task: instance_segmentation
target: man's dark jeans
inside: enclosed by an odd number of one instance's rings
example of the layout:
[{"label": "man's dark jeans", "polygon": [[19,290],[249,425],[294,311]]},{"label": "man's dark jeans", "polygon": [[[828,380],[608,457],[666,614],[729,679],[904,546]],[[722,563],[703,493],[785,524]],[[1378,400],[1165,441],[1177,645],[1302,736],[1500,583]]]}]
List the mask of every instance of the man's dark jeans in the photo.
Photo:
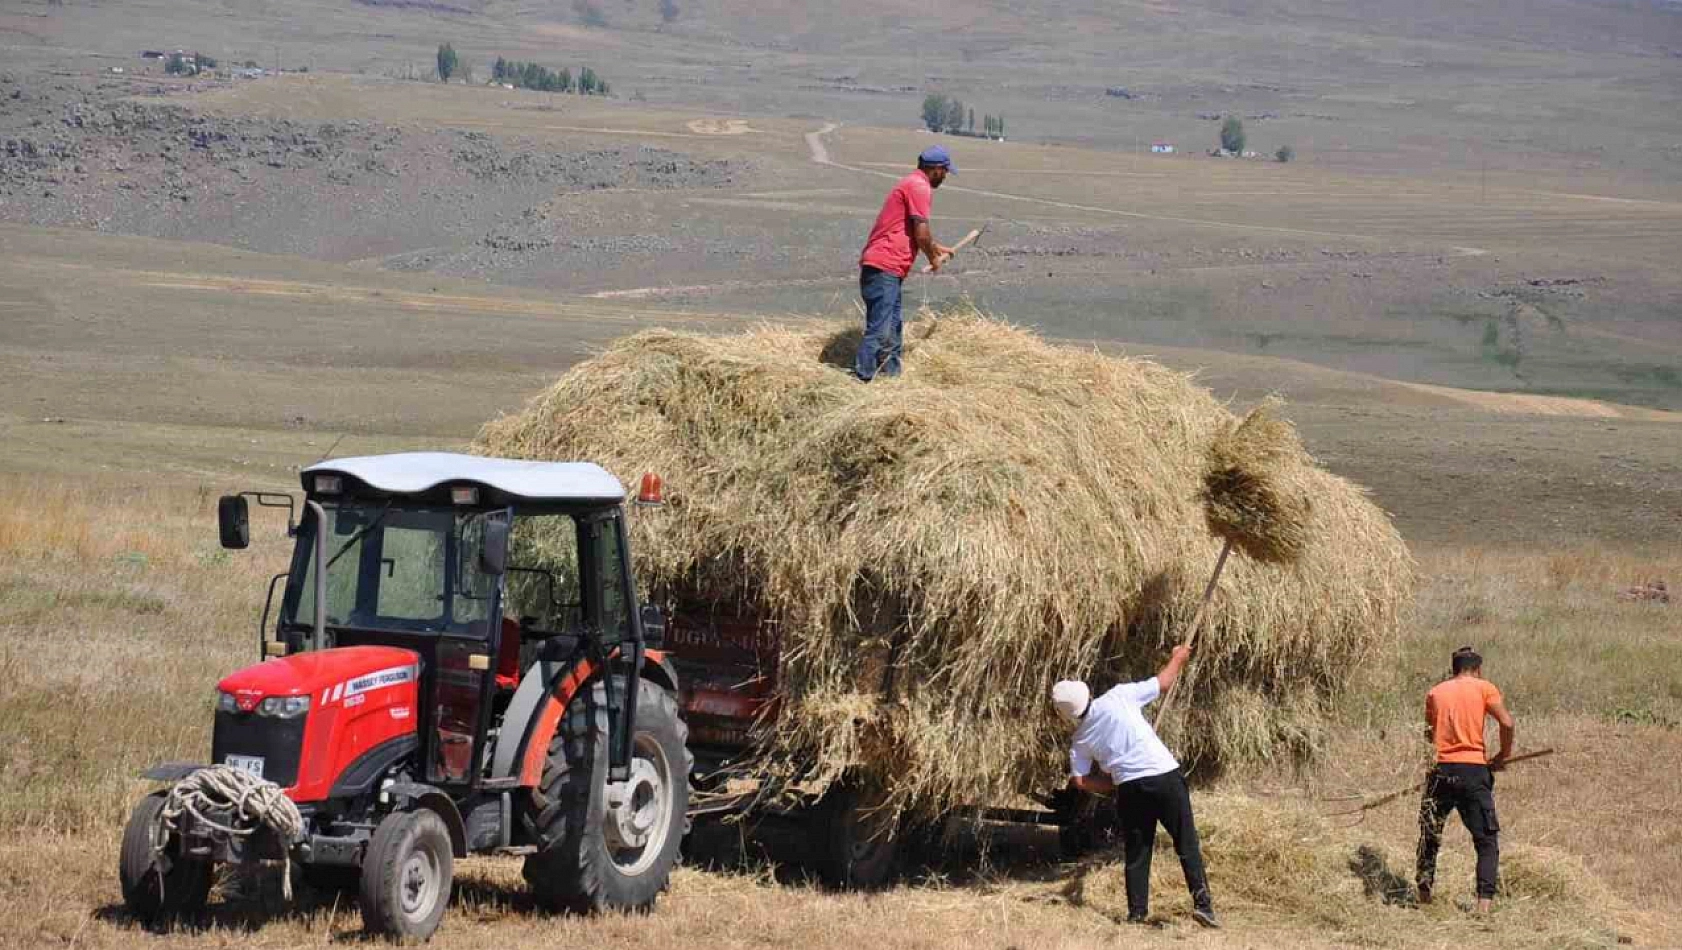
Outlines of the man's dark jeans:
[{"label": "man's dark jeans", "polygon": [[1494,774],[1487,766],[1464,763],[1440,763],[1428,776],[1420,807],[1420,838],[1418,847],[1416,884],[1426,894],[1433,888],[1436,865],[1444,825],[1449,812],[1458,810],[1462,821],[1472,837],[1477,860],[1476,873],[1476,892],[1479,899],[1493,898],[1497,892],[1499,855],[1498,836],[1499,828],[1493,794]]},{"label": "man's dark jeans", "polygon": [[1156,827],[1160,822],[1173,841],[1189,891],[1197,909],[1213,910],[1199,844],[1188,788],[1179,769],[1164,774],[1129,781],[1116,786],[1116,805],[1124,836],[1125,878],[1129,918],[1142,918],[1148,915],[1150,870]]},{"label": "man's dark jeans", "polygon": [[901,277],[872,267],[861,267],[860,282],[861,293],[866,309],[866,326],[855,360],[855,372],[859,379],[869,381],[879,373],[888,377],[899,376],[901,369],[902,338]]}]

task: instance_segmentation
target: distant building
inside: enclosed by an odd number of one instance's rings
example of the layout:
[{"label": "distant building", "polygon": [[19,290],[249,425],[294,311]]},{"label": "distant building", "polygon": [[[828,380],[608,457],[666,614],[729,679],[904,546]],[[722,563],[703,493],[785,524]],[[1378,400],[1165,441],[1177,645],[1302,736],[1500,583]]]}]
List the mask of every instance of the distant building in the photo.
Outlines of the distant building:
[{"label": "distant building", "polygon": [[1151,153],[1166,154],[1171,154],[1175,152],[1175,146],[1169,142],[1163,141],[1157,141],[1152,143],[1151,148]]}]

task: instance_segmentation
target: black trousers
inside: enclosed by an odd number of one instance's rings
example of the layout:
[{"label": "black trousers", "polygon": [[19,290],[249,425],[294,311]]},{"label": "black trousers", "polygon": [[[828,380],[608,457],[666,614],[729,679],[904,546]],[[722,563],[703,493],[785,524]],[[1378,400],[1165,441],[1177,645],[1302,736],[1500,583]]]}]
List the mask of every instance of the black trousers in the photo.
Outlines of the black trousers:
[{"label": "black trousers", "polygon": [[1422,891],[1429,891],[1433,886],[1437,859],[1446,818],[1451,811],[1458,811],[1463,823],[1471,835],[1477,857],[1476,876],[1476,894],[1479,899],[1493,898],[1497,892],[1499,853],[1498,837],[1499,829],[1493,794],[1494,774],[1487,766],[1457,763],[1441,763],[1428,776],[1420,807],[1420,838],[1418,847],[1416,882]]},{"label": "black trousers", "polygon": [[1115,801],[1124,838],[1125,878],[1129,917],[1143,917],[1148,914],[1150,869],[1157,824],[1161,824],[1173,841],[1195,907],[1212,910],[1212,903],[1199,846],[1188,788],[1181,772],[1176,769],[1165,774],[1128,781],[1117,786]]}]

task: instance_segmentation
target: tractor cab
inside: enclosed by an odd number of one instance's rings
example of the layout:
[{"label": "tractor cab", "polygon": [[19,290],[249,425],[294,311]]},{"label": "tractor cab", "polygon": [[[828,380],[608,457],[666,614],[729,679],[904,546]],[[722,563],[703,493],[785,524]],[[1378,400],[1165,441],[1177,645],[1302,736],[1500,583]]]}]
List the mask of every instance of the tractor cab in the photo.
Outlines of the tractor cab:
[{"label": "tractor cab", "polygon": [[[144,917],[179,911],[180,900],[203,902],[198,882],[214,864],[288,855],[312,883],[358,888],[368,928],[402,938],[429,936],[448,902],[451,858],[477,852],[521,853],[537,900],[553,909],[647,908],[667,881],[683,829],[690,758],[676,704],[677,676],[656,647],[664,624],[655,608],[639,608],[627,540],[624,488],[594,464],[538,462],[437,453],[407,453],[320,462],[302,472],[302,517],[294,517],[292,496],[256,493],[224,497],[218,507],[223,545],[239,549],[249,545],[249,497],[266,507],[286,507],[294,548],[288,572],[272,579],[260,631],[260,662],[220,681],[209,766],[164,766],[147,774],[177,785],[142,802],[131,822],[122,865],[125,898]],[[285,794],[284,820],[222,808],[206,787],[237,804],[253,797],[227,791],[272,786]]]},{"label": "tractor cab", "polygon": [[[262,645],[266,656],[374,645],[412,651],[419,661],[416,749],[428,782],[451,788],[474,788],[493,776],[488,753],[525,670],[540,658],[563,659],[580,654],[601,666],[615,650],[640,666],[644,623],[658,614],[635,611],[619,483],[598,466],[477,459],[469,465],[450,455],[442,481],[416,476],[414,455],[324,463],[305,472],[306,506],[272,638]],[[523,486],[515,473],[544,476]]]}]

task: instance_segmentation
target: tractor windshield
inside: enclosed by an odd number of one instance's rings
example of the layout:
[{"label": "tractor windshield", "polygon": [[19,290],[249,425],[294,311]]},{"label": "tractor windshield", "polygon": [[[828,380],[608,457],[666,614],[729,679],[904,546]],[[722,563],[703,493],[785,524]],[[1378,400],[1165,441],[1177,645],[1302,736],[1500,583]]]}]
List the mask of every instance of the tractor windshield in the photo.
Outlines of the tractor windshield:
[{"label": "tractor windshield", "polygon": [[[503,511],[474,511],[448,507],[348,501],[323,502],[327,529],[326,621],[329,625],[364,629],[485,635],[493,627],[489,622],[497,578],[483,571],[481,559],[487,518],[507,516]],[[281,619],[282,624],[308,627],[313,622],[315,607],[315,519],[306,519],[300,530],[298,552]]]}]

